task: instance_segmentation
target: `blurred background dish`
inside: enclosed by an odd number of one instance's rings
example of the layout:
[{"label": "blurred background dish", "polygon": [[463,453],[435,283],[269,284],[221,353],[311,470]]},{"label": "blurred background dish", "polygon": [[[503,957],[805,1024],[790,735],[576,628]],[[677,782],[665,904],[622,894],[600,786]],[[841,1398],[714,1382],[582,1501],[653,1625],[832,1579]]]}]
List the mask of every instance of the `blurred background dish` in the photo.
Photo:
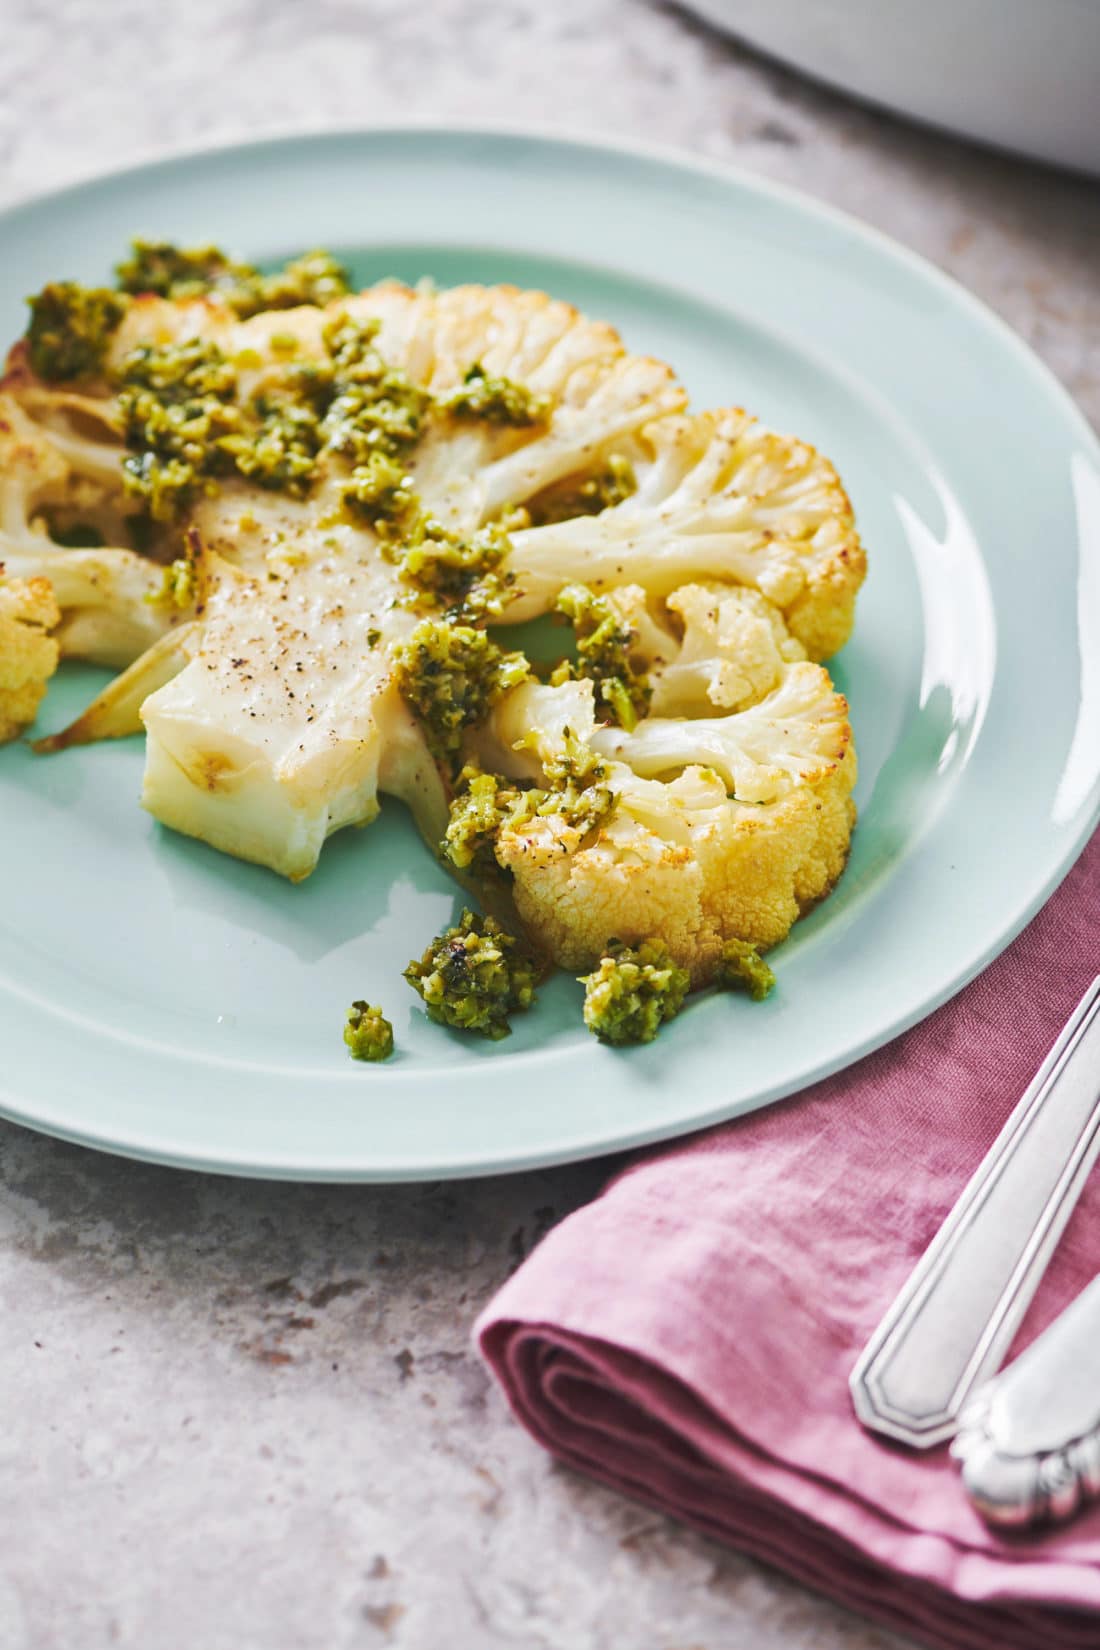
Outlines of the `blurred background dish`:
[{"label": "blurred background dish", "polygon": [[1046,4],[1010,6],[1003,0],[794,0],[684,0],[688,7],[712,24],[813,77],[889,109],[978,140],[1054,163],[1100,173],[1100,0],[1051,0]]}]

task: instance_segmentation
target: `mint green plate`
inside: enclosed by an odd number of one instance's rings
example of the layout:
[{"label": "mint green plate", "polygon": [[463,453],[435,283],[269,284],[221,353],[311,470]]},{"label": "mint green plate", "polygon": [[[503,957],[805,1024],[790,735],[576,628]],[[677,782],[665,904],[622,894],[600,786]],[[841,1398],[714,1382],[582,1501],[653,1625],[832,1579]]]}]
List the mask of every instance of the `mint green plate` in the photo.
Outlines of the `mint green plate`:
[{"label": "mint green plate", "polygon": [[[850,699],[861,763],[860,822],[841,887],[774,956],[780,988],[762,1007],[726,997],[697,999],[652,1047],[614,1053],[582,1030],[580,986],[560,975],[502,1045],[478,1043],[429,1025],[399,971],[460,902],[396,805],[369,829],[332,840],[314,877],[298,888],[161,829],[138,807],[141,741],[36,759],[25,746],[0,751],[0,1110],[19,1122],[105,1149],[203,1169],[304,1179],[395,1179],[477,1174],[586,1156],[682,1133],[792,1092],[886,1041],[943,1001],[1004,947],[1067,870],[1097,816],[1100,769],[1100,449],[1064,393],[1009,331],[943,275],[870,231],[796,195],[729,172],[656,154],[512,133],[415,129],[334,134],[253,144],[147,165],[20,206],[1,216],[0,334],[22,330],[21,297],[52,277],[102,278],[132,232],[221,241],[259,262],[322,243],[347,256],[361,282],[386,275],[538,285],[618,324],[632,347],[673,361],[699,407],[740,404],[819,445],[834,459],[852,494],[871,561],[854,637],[835,670]],[[394,1021],[399,1054],[382,1069],[352,1064],[340,1041],[344,1007],[355,996],[382,1003]],[[62,724],[103,678],[67,668],[51,690],[39,726]]]}]

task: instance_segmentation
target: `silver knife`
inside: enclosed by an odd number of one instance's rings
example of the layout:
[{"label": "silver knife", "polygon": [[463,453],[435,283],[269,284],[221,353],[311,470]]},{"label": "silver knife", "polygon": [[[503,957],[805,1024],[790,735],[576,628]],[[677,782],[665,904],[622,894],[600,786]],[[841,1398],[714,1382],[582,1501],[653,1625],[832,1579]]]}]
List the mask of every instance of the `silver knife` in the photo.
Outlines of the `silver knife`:
[{"label": "silver knife", "polygon": [[[1100,1150],[1100,975],[1092,983],[998,1137],[865,1348],[849,1379],[857,1417],[866,1426],[922,1450],[950,1438],[974,1390],[999,1368]],[[1053,1441],[1054,1416],[1041,1453],[1049,1454],[1071,1437]],[[1100,1391],[1100,1340],[1091,1357],[1094,1383]]]}]

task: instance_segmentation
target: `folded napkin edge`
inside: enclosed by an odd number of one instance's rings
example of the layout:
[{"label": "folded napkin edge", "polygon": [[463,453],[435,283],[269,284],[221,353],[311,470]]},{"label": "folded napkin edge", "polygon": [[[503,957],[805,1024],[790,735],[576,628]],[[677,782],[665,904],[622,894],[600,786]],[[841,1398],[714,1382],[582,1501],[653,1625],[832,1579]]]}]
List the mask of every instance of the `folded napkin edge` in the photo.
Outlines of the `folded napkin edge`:
[{"label": "folded napkin edge", "polygon": [[[1094,1567],[1021,1549],[1011,1552],[964,1548],[949,1537],[894,1521],[871,1546],[867,1541],[869,1511],[877,1520],[882,1509],[836,1490],[827,1510],[820,1505],[819,1484],[755,1448],[733,1431],[730,1439],[757,1468],[751,1475],[691,1444],[727,1508],[747,1505],[786,1513],[821,1546],[896,1587],[927,1589],[937,1598],[936,1615],[949,1605],[1000,1610],[1022,1619],[1034,1611],[1046,1621],[1050,1612],[1100,1613],[1100,1576]],[[796,1566],[789,1553],[765,1552],[727,1519],[701,1517],[685,1491],[669,1493],[667,1471],[658,1475],[665,1482],[665,1494],[637,1472],[609,1466],[606,1457],[580,1443],[575,1420],[563,1427],[555,1405],[545,1400],[545,1381],[524,1378],[519,1362],[529,1352],[541,1361],[552,1353],[576,1360],[583,1376],[602,1365],[601,1350],[614,1369],[600,1374],[603,1387],[623,1399],[626,1408],[675,1431],[675,1424],[652,1403],[653,1384],[674,1386],[702,1415],[714,1415],[707,1402],[676,1377],[653,1366],[647,1358],[591,1336],[544,1324],[502,1317],[481,1327],[476,1345],[504,1391],[511,1412],[537,1443],[566,1465],[793,1573]],[[851,1607],[875,1613],[866,1587],[846,1599]],[[837,1589],[800,1564],[800,1578],[837,1596]],[[1019,1650],[1036,1650],[1037,1638],[1021,1638]],[[592,1445],[604,1434],[591,1426]],[[959,1650],[960,1638],[942,1641]],[[1010,1570],[1014,1590],[1003,1588]],[[988,1635],[975,1642],[987,1647]],[[645,1376],[631,1372],[632,1362]],[[647,1465],[653,1458],[638,1454]]]}]

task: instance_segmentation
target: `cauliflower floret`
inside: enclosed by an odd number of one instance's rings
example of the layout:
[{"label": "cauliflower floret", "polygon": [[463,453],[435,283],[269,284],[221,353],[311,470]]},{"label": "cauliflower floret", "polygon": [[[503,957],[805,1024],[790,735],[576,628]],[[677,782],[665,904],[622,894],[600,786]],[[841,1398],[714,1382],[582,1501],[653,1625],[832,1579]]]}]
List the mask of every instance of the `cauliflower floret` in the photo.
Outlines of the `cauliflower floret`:
[{"label": "cauliflower floret", "polygon": [[57,667],[59,652],[57,641],[49,633],[59,622],[60,614],[48,581],[41,578],[28,580],[5,577],[0,563],[0,744],[12,740],[33,721],[49,680]]},{"label": "cauliflower floret", "polygon": [[0,538],[6,558],[29,541],[33,548],[38,544],[31,520],[43,506],[63,499],[70,475],[69,467],[54,445],[25,412],[20,404],[10,393],[0,393]]},{"label": "cauliflower floret", "polygon": [[558,689],[524,685],[505,698],[491,719],[502,765],[518,736],[524,749],[511,755],[512,772],[524,773],[534,756],[545,764],[566,726],[603,757],[601,781],[613,794],[612,810],[596,827],[584,829],[559,816],[539,814],[502,827],[495,846],[497,861],[512,874],[515,905],[528,928],[559,965],[578,971],[594,967],[613,938],[632,945],[657,936],[698,987],[716,977],[725,941],[736,937],[762,949],[781,942],[798,916],[830,890],[844,867],[854,815],[850,794],[857,772],[844,703],[819,666],[791,665],[778,689],[755,708],[708,722],[641,722],[633,734],[595,726],[591,684],[575,682]]},{"label": "cauliflower floret", "polygon": [[824,668],[804,662],[788,667],[779,686],[754,707],[725,717],[683,719],[652,717],[640,722],[632,733],[618,728],[597,728],[589,742],[599,755],[624,761],[641,777],[659,777],[695,763],[713,768],[739,802],[772,803],[797,784],[814,785],[842,759],[851,737],[845,700],[834,692]]},{"label": "cauliflower floret", "polygon": [[553,765],[565,759],[572,744],[588,747],[596,729],[594,686],[590,680],[578,678],[553,687],[530,680],[501,697],[488,721],[471,737],[471,748],[486,769],[494,768],[523,780],[540,780]]},{"label": "cauliflower floret", "polygon": [[698,716],[717,709],[740,710],[766,696],[778,683],[786,664],[806,659],[804,646],[789,634],[778,610],[755,590],[747,587],[709,583],[687,585],[667,596],[664,606],[682,626],[680,636],[655,613],[645,591],[635,584],[610,591],[605,600],[635,636],[630,649],[631,662],[645,670],[652,692],[649,707],[651,716]]},{"label": "cauliflower floret", "polygon": [[[426,427],[408,466],[418,496],[448,526],[468,531],[586,466],[598,450],[683,407],[687,396],[665,363],[629,354],[612,326],[587,319],[573,306],[539,292],[507,286],[462,286],[437,292],[386,281],[320,309],[308,307],[256,315],[243,322],[213,298],[181,303],[150,297],[134,301],[113,340],[107,364],[115,369],[140,343],[173,343],[195,335],[217,343],[228,357],[256,360],[240,377],[242,397],[264,388],[274,363],[321,354],[324,322],[338,312],[360,325],[377,325],[376,347],[385,361],[448,407],[473,373],[526,393],[532,418],[451,418]],[[272,338],[288,351],[272,348]]]},{"label": "cauliflower floret", "polygon": [[683,636],[677,656],[656,678],[651,715],[696,714],[704,706],[735,711],[759,700],[780,682],[784,664],[805,659],[805,648],[789,634],[778,611],[757,591],[747,587],[691,585],[672,593],[666,605],[683,623]]},{"label": "cauliflower floret", "polygon": [[627,353],[614,327],[585,317],[571,305],[538,292],[507,286],[463,286],[435,293],[384,282],[346,301],[345,308],[358,320],[380,322],[377,344],[382,354],[436,396],[447,399],[476,364],[491,377],[507,379],[547,404],[547,417],[518,432],[487,422],[451,422],[427,431],[409,467],[419,494],[446,523],[470,531],[508,506],[518,505],[565,477],[585,469],[600,449],[683,407],[686,395],[665,363]]},{"label": "cauliflower floret", "polygon": [[739,409],[659,420],[642,432],[643,453],[633,459],[639,487],[628,499],[591,519],[576,519],[515,532],[508,567],[516,578],[508,616],[518,622],[551,610],[562,585],[578,581],[599,592],[626,583],[641,583],[651,596],[664,596],[692,581],[718,579],[754,587],[780,609],[787,626],[812,659],[827,659],[846,642],[853,622],[855,596],[865,573],[865,561],[847,496],[832,466],[808,445],[770,431]]},{"label": "cauliflower floret", "polygon": [[51,537],[49,524],[75,523],[103,541],[123,533],[123,514],[117,505],[121,481],[119,453],[114,437],[101,440],[73,432],[69,417],[78,414],[87,422],[89,407],[104,406],[88,397],[31,386],[20,397],[0,392],[0,556],[11,574],[25,579],[48,578],[62,616],[57,638],[62,654],[116,667],[127,665],[161,636],[171,620],[155,602],[162,569],[127,548],[71,547]]}]

